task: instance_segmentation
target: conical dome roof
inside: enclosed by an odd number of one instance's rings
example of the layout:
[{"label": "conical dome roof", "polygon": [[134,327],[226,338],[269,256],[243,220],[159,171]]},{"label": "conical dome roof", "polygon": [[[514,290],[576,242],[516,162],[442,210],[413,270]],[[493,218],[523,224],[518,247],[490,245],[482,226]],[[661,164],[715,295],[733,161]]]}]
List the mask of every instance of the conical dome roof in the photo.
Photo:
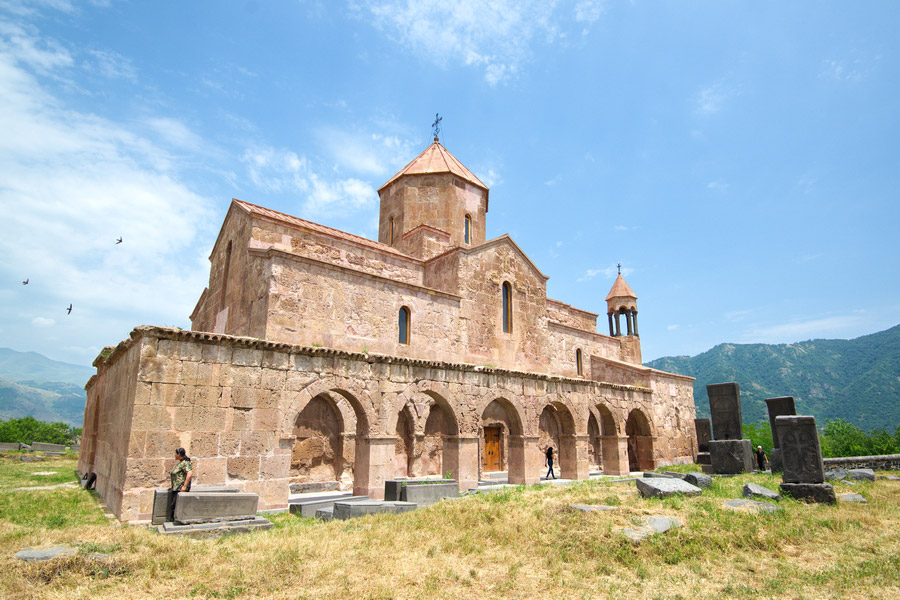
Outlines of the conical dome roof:
[{"label": "conical dome roof", "polygon": [[628,298],[637,299],[636,295],[620,273],[617,277],[606,299],[608,301],[614,298]]},{"label": "conical dome roof", "polygon": [[488,187],[466,168],[460,161],[441,145],[436,136],[434,142],[383,185],[379,190],[383,189],[404,175],[412,175],[442,173],[449,172],[487,191]]}]

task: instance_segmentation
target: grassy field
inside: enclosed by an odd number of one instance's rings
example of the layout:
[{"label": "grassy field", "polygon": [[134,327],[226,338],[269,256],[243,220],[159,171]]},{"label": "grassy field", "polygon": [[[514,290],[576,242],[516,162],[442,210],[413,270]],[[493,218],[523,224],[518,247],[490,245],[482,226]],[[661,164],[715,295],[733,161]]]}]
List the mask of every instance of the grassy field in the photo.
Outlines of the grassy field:
[{"label": "grassy field", "polygon": [[[836,492],[858,491],[869,504],[807,505],[790,500],[780,501],[781,510],[774,515],[754,515],[722,508],[725,500],[738,497],[746,480],[776,489],[780,479],[765,475],[719,479],[700,497],[659,500],[640,499],[632,483],[581,482],[567,487],[532,486],[467,497],[403,515],[383,515],[327,524],[286,514],[273,515],[274,530],[210,539],[165,538],[142,527],[123,526],[103,515],[95,496],[78,488],[32,489],[74,482],[74,457],[52,458],[37,463],[21,463],[16,455],[0,455],[0,599],[276,598],[280,599],[503,598],[797,598],[900,598],[900,482],[884,480],[852,486],[837,483]],[[685,526],[636,544],[623,538],[621,528],[638,526],[649,515],[676,516]],[[42,563],[23,563],[12,556],[22,548],[68,544],[78,549],[76,556]],[[605,504],[619,507],[617,511],[584,513],[569,508],[572,503]],[[111,553],[105,561],[90,557],[95,552]]]}]

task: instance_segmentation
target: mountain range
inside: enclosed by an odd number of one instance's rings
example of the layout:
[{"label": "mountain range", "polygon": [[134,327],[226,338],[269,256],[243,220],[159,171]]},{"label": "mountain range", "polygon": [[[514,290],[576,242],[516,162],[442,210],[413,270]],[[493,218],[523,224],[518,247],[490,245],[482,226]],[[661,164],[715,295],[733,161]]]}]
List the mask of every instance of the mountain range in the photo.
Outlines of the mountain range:
[{"label": "mountain range", "polygon": [[813,340],[792,344],[773,345],[763,344],[721,344],[697,356],[664,357],[645,363],[648,367],[695,377],[694,397],[698,418],[710,416],[706,385],[714,383],[738,382],[741,390],[742,417],[745,424],[768,420],[765,398],[782,396],[794,396],[798,413],[816,416],[818,426],[824,425],[827,419],[842,419],[865,430],[884,428],[892,432],[900,423],[900,324],[887,330],[849,340]]},{"label": "mountain range", "polygon": [[55,361],[35,352],[19,352],[6,348],[0,348],[0,420],[29,416],[48,422],[61,422],[81,428],[86,398],[84,385],[94,372],[94,368]]}]

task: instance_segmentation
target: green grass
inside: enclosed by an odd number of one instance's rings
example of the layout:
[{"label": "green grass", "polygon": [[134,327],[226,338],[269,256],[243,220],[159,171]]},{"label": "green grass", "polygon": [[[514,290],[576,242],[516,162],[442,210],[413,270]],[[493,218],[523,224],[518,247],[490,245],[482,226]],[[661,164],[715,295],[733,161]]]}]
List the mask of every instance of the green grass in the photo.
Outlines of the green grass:
[{"label": "green grass", "polygon": [[[724,509],[723,501],[738,497],[746,480],[777,490],[779,479],[765,474],[718,479],[701,497],[641,499],[633,483],[583,481],[567,486],[538,485],[509,488],[443,503],[401,515],[375,515],[350,521],[320,522],[283,513],[270,517],[276,527],[264,532],[198,540],[160,536],[142,527],[121,526],[103,516],[94,495],[79,488],[20,492],[11,490],[33,481],[33,471],[73,471],[74,460],[66,457],[42,463],[23,463],[0,457],[0,556],[6,557],[0,579],[3,598],[80,598],[125,600],[162,597],[193,598],[616,598],[845,598],[900,597],[900,536],[894,535],[900,520],[900,482],[881,481],[853,486],[836,483],[836,492],[855,491],[869,498],[869,504],[809,505],[786,499],[775,514],[752,514]],[[624,539],[621,529],[641,525],[649,515],[675,516],[685,525],[637,544]],[[67,543],[79,550],[74,557],[45,563],[20,563],[10,557],[23,547]],[[616,511],[584,513],[570,508],[572,503],[614,505]],[[91,557],[97,553],[111,555],[101,562]]]}]

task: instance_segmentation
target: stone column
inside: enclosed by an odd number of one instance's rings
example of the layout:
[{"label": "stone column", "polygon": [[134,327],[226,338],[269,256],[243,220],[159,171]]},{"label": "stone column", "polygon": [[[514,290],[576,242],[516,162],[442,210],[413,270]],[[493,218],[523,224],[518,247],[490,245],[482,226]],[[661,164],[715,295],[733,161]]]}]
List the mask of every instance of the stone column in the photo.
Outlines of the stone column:
[{"label": "stone column", "polygon": [[601,436],[602,453],[601,454],[601,467],[605,475],[628,475],[629,471],[628,467],[627,452],[627,437],[622,437],[614,436]]},{"label": "stone column", "polygon": [[634,333],[635,337],[639,337],[638,326],[638,320],[637,318],[638,314],[638,310],[634,310],[632,314],[633,321]]},{"label": "stone column", "polygon": [[589,474],[589,449],[590,441],[588,435],[578,435],[562,434],[560,437],[560,474],[562,479],[571,479],[575,480],[588,478]]},{"label": "stone column", "polygon": [[615,335],[616,337],[621,336],[620,317],[619,313],[615,311],[614,323],[615,321]]},{"label": "stone column", "polygon": [[478,484],[479,474],[479,437],[448,436],[444,439],[443,452],[444,471],[449,471],[456,480],[461,491],[476,488]]},{"label": "stone column", "polygon": [[608,312],[609,329],[609,333],[611,337],[615,335],[614,330],[613,318],[613,314],[612,312]]},{"label": "stone column", "polygon": [[626,310],[625,315],[626,319],[627,335],[630,336],[633,334],[632,319],[632,313],[630,310]]},{"label": "stone column", "polygon": [[543,463],[543,456],[538,445],[539,437],[533,436],[510,435],[508,446],[509,450],[508,465],[508,483],[513,484],[531,484],[539,482]]},{"label": "stone column", "polygon": [[393,462],[395,449],[396,437],[373,437],[357,437],[356,456],[354,475],[353,495],[367,495],[373,499],[384,499],[384,482],[393,477]]}]

